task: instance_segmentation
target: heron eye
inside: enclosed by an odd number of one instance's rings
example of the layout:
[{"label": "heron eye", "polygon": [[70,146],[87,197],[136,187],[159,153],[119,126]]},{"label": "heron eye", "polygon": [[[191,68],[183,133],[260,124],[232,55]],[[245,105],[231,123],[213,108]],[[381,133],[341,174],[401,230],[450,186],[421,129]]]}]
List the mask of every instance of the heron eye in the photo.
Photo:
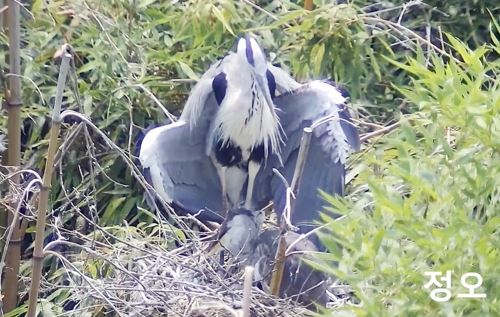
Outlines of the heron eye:
[{"label": "heron eye", "polygon": [[249,63],[253,66],[255,66],[254,58],[252,49],[251,44],[250,38],[248,37],[246,37],[246,56]]}]

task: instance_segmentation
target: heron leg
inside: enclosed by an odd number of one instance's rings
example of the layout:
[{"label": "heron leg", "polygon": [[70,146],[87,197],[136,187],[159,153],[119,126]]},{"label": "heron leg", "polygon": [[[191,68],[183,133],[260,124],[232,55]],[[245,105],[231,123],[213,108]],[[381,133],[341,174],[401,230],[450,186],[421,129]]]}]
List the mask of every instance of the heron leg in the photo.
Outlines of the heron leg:
[{"label": "heron leg", "polygon": [[250,160],[248,164],[248,176],[247,191],[246,195],[245,208],[252,210],[253,206],[253,196],[254,182],[257,174],[260,169],[261,165],[260,163]]}]

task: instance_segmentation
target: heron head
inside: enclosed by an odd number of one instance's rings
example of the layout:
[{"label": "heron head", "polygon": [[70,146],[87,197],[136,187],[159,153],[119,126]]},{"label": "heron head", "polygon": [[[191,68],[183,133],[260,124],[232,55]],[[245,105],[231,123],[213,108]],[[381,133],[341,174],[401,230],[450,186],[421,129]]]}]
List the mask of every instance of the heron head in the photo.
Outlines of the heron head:
[{"label": "heron head", "polygon": [[267,79],[267,72],[268,70],[266,57],[264,52],[253,37],[246,35],[246,36],[238,39],[236,53],[242,60],[246,61],[248,68],[253,75],[261,92],[266,100],[267,105],[269,106],[272,114],[275,115],[274,107]]},{"label": "heron head", "polygon": [[225,222],[224,222],[219,230],[220,235],[219,240],[220,245],[230,252],[234,256],[241,255],[246,257],[252,248],[253,244],[259,233],[263,220],[260,216],[261,211],[253,211],[243,208],[234,208],[228,211]]},{"label": "heron head", "polygon": [[237,54],[244,60],[245,60],[251,70],[257,74],[264,75],[264,77],[267,70],[267,63],[266,58],[264,52],[253,37],[246,35],[246,36],[238,39],[237,48]]}]

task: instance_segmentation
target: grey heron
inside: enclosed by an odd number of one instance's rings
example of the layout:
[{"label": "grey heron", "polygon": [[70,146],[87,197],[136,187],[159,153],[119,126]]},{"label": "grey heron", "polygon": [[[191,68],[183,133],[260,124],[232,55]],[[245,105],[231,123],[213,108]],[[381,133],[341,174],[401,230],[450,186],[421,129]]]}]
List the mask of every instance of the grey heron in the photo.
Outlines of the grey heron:
[{"label": "grey heron", "polygon": [[301,85],[294,80],[284,71],[267,63],[263,51],[252,37],[238,39],[236,52],[231,52],[211,67],[201,78],[191,92],[179,121],[149,131],[144,139],[139,156],[146,175],[159,195],[168,202],[191,214],[196,214],[200,220],[221,222],[225,211],[244,202],[247,209],[257,210],[273,199],[275,211],[282,215],[286,205],[286,187],[278,176],[273,174],[272,169],[276,167],[289,183],[293,176],[303,128],[314,125],[314,131],[292,216],[291,222],[300,228],[300,232],[308,232],[314,228],[325,203],[319,193],[319,189],[330,194],[343,195],[345,183],[345,169],[346,159],[350,151],[360,149],[359,135],[352,122],[347,108],[348,96],[343,90],[322,81],[314,81]]},{"label": "grey heron", "polygon": [[228,251],[232,257],[241,262],[247,261],[249,256],[253,250],[253,245],[257,238],[262,227],[264,216],[263,211],[260,210],[254,211],[240,207],[229,210],[224,221],[219,228],[216,239],[210,243],[207,251],[211,255],[223,249]]},{"label": "grey heron", "polygon": [[[225,57],[208,78],[206,83],[200,82],[185,107],[181,117],[193,127],[197,125],[204,111],[213,106],[210,102],[210,97],[213,93],[218,108],[213,113],[208,132],[206,155],[210,156],[216,167],[221,181],[223,198],[223,206],[228,207],[236,206],[244,200],[245,208],[254,208],[252,198],[255,178],[263,163],[272,154],[278,154],[281,140],[279,121],[273,102],[277,88],[283,90],[290,90],[295,82],[291,79],[284,82],[285,86],[279,87],[280,81],[276,81],[275,75],[280,75],[274,67],[275,73],[270,69],[263,51],[253,37],[247,36],[238,40],[236,52]],[[246,181],[246,194],[242,192]],[[281,74],[280,78],[288,78]]]},{"label": "grey heron", "polygon": [[254,179],[263,161],[278,150],[280,139],[278,118],[275,112],[272,99],[276,94],[289,91],[299,86],[286,72],[267,63],[263,52],[254,39],[248,36],[237,40],[237,52],[231,52],[209,69],[196,84],[189,96],[179,121],[153,129],[146,134],[140,146],[139,158],[145,174],[158,195],[182,211],[197,215],[200,220],[221,222],[226,208],[237,206],[244,201],[247,208],[255,201],[252,197]]}]

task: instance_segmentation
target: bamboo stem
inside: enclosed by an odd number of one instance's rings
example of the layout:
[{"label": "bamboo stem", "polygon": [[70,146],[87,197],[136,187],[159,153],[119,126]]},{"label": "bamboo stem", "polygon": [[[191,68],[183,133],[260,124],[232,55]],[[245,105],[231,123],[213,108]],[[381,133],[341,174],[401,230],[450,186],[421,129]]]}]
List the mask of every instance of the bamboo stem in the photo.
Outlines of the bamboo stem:
[{"label": "bamboo stem", "polygon": [[[303,134],[301,140],[300,146],[295,168],[291,184],[291,188],[294,193],[296,198],[299,190],[299,185],[302,178],[305,165],[310,146],[310,143],[312,136],[313,129],[311,127],[307,127],[303,129]],[[292,213],[293,211],[293,205],[292,207]]]},{"label": "bamboo stem", "polygon": [[304,9],[309,10],[309,11],[313,10],[314,5],[313,0],[305,0],[304,3]]},{"label": "bamboo stem", "polygon": [[275,270],[274,270],[271,278],[270,289],[271,294],[275,296],[279,296],[279,293],[283,277],[286,254],[285,253],[287,248],[286,245],[286,241],[283,233],[282,233],[279,240],[276,254],[275,259]]},{"label": "bamboo stem", "polygon": [[[8,4],[9,51],[9,64],[10,68],[8,100],[8,142],[7,161],[8,165],[18,168],[20,166],[21,148],[20,142],[21,138],[20,119],[21,100],[20,61],[20,5],[18,1],[10,0]],[[3,304],[4,312],[10,312],[17,306],[18,286],[18,276],[21,252],[20,246],[22,233],[19,227],[19,218],[13,213],[7,212],[7,222],[8,226],[12,226],[12,237],[8,244],[5,267],[5,278],[3,288],[5,296],[3,300]],[[12,179],[12,186],[9,190],[11,200],[9,204],[12,206],[17,206],[16,188],[14,188],[20,181],[19,175],[15,175]]]},{"label": "bamboo stem", "polygon": [[32,282],[29,294],[28,309],[27,317],[36,317],[36,307],[40,285],[42,269],[43,253],[43,244],[45,233],[46,213],[47,209],[54,164],[54,159],[58,144],[58,139],[61,123],[61,115],[60,117],[62,99],[69,67],[69,63],[72,56],[67,52],[67,47],[63,47],[63,53],[58,80],[54,109],[52,115],[52,126],[50,132],[49,145],[42,182],[42,186],[40,191],[36,227],[36,233],[33,257],[33,267],[31,279]]}]

